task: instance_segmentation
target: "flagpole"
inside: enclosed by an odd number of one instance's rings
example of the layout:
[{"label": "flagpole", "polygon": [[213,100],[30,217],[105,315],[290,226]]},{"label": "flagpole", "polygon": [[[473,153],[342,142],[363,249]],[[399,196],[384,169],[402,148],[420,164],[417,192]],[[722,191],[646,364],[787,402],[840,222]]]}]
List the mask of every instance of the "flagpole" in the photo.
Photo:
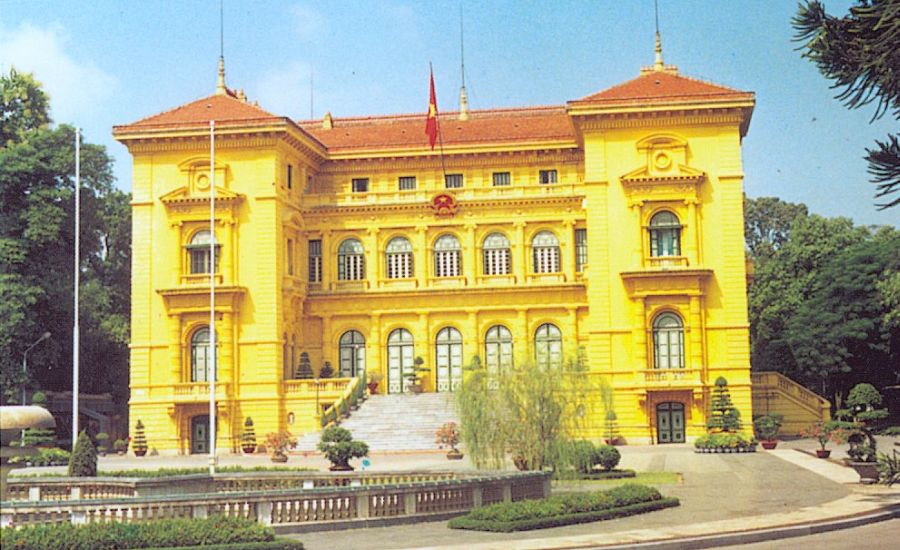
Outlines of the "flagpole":
[{"label": "flagpole", "polygon": [[210,120],[210,175],[209,179],[210,191],[210,203],[209,220],[210,242],[209,269],[210,292],[209,340],[211,363],[211,368],[207,373],[209,385],[209,471],[210,475],[215,474],[216,464],[216,408],[215,403],[217,355],[215,320],[215,263],[216,247],[215,224],[215,152],[214,131],[215,125],[214,120]]},{"label": "flagpole", "polygon": [[[441,164],[446,188],[446,171],[442,138],[442,134],[440,130],[439,111],[435,105],[435,122],[436,126],[439,145]],[[429,62],[430,77],[433,84],[433,70],[431,62]]]},{"label": "flagpole", "polygon": [[75,127],[75,180],[74,184],[75,206],[75,231],[74,239],[75,243],[74,258],[74,311],[73,334],[73,378],[72,411],[73,415],[72,428],[72,449],[74,449],[79,432],[79,337],[79,298],[80,276],[80,128]]}]

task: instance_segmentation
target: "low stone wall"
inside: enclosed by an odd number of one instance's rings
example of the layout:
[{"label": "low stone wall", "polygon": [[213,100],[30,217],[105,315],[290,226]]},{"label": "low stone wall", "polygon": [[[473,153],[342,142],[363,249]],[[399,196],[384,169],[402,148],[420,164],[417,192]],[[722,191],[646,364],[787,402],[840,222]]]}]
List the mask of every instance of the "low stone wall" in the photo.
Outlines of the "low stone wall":
[{"label": "low stone wall", "polygon": [[[61,488],[69,481],[71,493],[68,500],[7,501],[0,504],[0,523],[3,527],[70,522],[76,524],[112,521],[132,522],[166,518],[203,517],[214,514],[252,518],[281,532],[299,532],[324,529],[347,528],[444,518],[463,513],[475,507],[500,502],[546,497],[550,492],[550,473],[522,472],[497,474],[415,473],[411,472],[361,473],[335,475],[307,473],[299,478],[312,486],[296,488],[174,494],[117,498],[71,498],[76,490],[80,492],[85,487],[66,479],[57,479]],[[27,488],[31,496],[41,496],[34,491],[44,489],[45,479]],[[228,474],[227,478],[245,476],[249,479],[270,478],[253,474]],[[141,485],[154,480],[123,480],[124,484]],[[417,476],[447,476],[441,479],[415,480]],[[172,491],[179,485],[178,479],[167,478]],[[392,483],[390,479],[404,479],[408,480]]]}]

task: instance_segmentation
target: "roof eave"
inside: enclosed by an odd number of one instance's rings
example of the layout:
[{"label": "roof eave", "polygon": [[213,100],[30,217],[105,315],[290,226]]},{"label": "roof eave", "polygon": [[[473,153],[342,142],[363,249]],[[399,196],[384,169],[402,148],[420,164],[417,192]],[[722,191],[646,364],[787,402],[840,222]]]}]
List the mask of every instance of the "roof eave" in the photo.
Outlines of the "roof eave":
[{"label": "roof eave", "polygon": [[425,146],[407,147],[384,147],[376,148],[364,146],[360,147],[336,148],[329,149],[328,158],[332,160],[354,160],[372,158],[407,157],[425,157],[439,155],[482,153],[541,150],[542,149],[578,149],[578,144],[574,138],[570,139],[480,143],[444,145],[442,151]]}]

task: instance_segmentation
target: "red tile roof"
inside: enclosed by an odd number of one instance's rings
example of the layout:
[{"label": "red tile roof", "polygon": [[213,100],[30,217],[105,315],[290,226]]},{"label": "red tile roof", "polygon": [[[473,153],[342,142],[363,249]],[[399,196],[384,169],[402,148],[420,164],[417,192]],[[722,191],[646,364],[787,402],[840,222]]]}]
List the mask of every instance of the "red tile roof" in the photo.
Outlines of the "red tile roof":
[{"label": "red tile roof", "polygon": [[236,122],[244,123],[283,120],[283,119],[253,104],[241,100],[229,95],[212,95],[145,118],[130,124],[114,127],[115,131],[173,128],[189,127],[196,125],[208,125],[210,119],[215,120],[217,124]]},{"label": "red tile roof", "polygon": [[[458,121],[458,112],[440,113],[440,131],[444,147],[461,145],[539,141],[575,141],[575,133],[570,119],[563,106],[470,111],[468,121]],[[299,125],[331,151],[341,151],[366,148],[408,148],[429,147],[425,129],[426,116],[425,112],[416,114],[352,118],[335,118],[331,129],[323,129],[321,120],[299,121]]]},{"label": "red tile roof", "polygon": [[753,92],[746,92],[688,77],[682,76],[670,71],[646,71],[636,78],[572,102],[571,104],[594,103],[598,104],[642,101],[650,103],[669,102],[676,102],[688,100],[708,100],[753,99]]}]

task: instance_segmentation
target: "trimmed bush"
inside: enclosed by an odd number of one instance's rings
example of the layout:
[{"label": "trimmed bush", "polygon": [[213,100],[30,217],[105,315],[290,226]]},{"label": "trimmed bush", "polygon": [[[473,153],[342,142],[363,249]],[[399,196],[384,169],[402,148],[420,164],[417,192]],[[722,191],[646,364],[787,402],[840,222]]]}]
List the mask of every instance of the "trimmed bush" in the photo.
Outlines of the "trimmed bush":
[{"label": "trimmed bush", "polygon": [[86,431],[82,430],[78,437],[68,465],[68,475],[71,477],[95,477],[97,473],[97,453]]},{"label": "trimmed bush", "polygon": [[241,446],[246,452],[251,453],[256,450],[257,442],[255,432],[254,424],[251,417],[247,416],[244,422],[244,427],[241,436]]},{"label": "trimmed bush", "polygon": [[450,528],[505,532],[543,528],[621,517],[678,505],[678,498],[664,498],[655,488],[629,483],[606,491],[589,493],[568,493],[543,499],[501,503],[474,509],[467,515],[452,520],[447,524]]},{"label": "trimmed bush", "polygon": [[92,550],[105,548],[122,550],[160,548],[172,549],[198,547],[207,549],[218,548],[295,549],[303,547],[289,541],[276,541],[273,530],[249,519],[212,516],[204,519],[168,519],[126,524],[117,522],[88,524],[76,526],[69,524],[31,526],[19,529],[7,528],[2,530],[3,546],[20,550]]},{"label": "trimmed bush", "polygon": [[334,369],[329,361],[325,361],[319,372],[319,378],[326,379],[334,377]]},{"label": "trimmed bush", "polygon": [[596,448],[596,463],[600,465],[603,470],[610,471],[614,469],[619,463],[621,459],[621,454],[616,448],[610,445],[601,445]]},{"label": "trimmed bush", "polygon": [[142,421],[138,419],[135,426],[135,434],[132,441],[132,449],[136,455],[141,456],[147,451],[147,442]]},{"label": "trimmed bush", "polygon": [[300,357],[299,367],[296,373],[295,378],[300,379],[312,379],[315,377],[309,357],[308,352],[301,352]]},{"label": "trimmed bush", "polygon": [[609,480],[620,479],[635,478],[637,474],[634,470],[626,469],[628,470],[622,470],[614,469],[616,470],[604,471],[595,471],[585,474],[580,475],[579,479],[586,480]]},{"label": "trimmed bush", "polygon": [[350,459],[368,456],[368,447],[366,443],[353,440],[351,432],[344,428],[337,426],[332,426],[323,430],[318,448],[332,464],[332,469],[352,470],[349,464]]}]

